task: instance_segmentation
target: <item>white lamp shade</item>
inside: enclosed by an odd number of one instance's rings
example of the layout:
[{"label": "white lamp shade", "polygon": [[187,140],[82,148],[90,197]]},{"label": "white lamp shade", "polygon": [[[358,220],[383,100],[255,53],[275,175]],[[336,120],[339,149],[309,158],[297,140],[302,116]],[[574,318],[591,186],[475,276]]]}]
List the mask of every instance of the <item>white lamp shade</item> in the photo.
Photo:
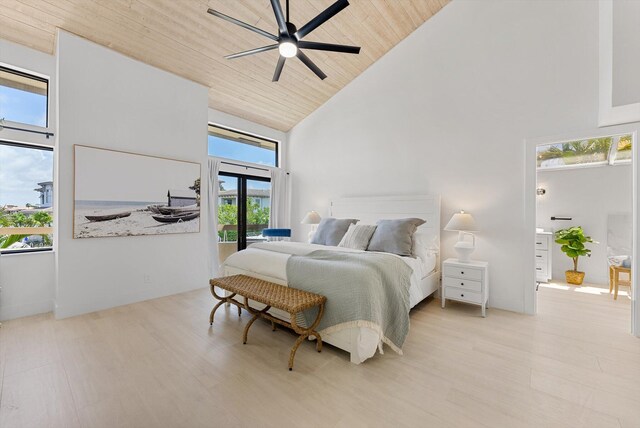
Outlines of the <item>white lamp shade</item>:
[{"label": "white lamp shade", "polygon": [[301,224],[319,224],[321,220],[321,216],[315,211],[311,211],[307,212],[307,213],[301,222]]},{"label": "white lamp shade", "polygon": [[473,217],[468,213],[462,211],[458,213],[455,213],[445,227],[444,230],[451,231],[464,231],[468,232],[477,231],[476,223]]}]

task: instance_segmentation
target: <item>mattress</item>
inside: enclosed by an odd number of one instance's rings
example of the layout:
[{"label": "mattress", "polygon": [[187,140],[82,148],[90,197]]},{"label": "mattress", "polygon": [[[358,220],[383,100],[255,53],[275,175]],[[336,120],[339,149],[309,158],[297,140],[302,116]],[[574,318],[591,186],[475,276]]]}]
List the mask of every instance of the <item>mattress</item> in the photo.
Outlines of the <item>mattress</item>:
[{"label": "mattress", "polygon": [[[294,242],[284,242],[280,241],[251,246],[244,250],[233,254],[228,257],[223,266],[254,273],[260,276],[276,279],[283,284],[287,284],[286,267],[290,255],[304,255],[316,250],[330,250],[344,252],[363,252],[363,251],[341,247],[337,247]],[[421,281],[435,270],[437,261],[436,253],[422,258],[402,257],[394,255],[404,261],[412,270],[410,290],[410,306],[412,307],[424,298],[419,287]]]}]

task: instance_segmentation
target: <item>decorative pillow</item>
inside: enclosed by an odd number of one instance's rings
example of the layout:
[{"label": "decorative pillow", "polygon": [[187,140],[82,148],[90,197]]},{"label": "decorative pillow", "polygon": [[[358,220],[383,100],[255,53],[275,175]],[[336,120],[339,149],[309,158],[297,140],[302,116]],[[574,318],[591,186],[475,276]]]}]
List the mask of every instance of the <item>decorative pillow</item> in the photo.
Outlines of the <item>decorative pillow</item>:
[{"label": "decorative pillow", "polygon": [[377,227],[376,225],[359,225],[351,224],[338,246],[343,247],[361,250],[366,250],[371,238]]},{"label": "decorative pillow", "polygon": [[318,228],[311,241],[312,244],[316,244],[332,246],[337,246],[347,231],[350,225],[358,222],[360,220],[354,219],[323,218],[318,226]]},{"label": "decorative pillow", "polygon": [[406,218],[408,219],[386,220],[379,220],[375,231],[368,246],[367,251],[386,252],[403,256],[413,256],[412,251],[412,237],[418,227],[426,222],[424,220],[416,218]]}]

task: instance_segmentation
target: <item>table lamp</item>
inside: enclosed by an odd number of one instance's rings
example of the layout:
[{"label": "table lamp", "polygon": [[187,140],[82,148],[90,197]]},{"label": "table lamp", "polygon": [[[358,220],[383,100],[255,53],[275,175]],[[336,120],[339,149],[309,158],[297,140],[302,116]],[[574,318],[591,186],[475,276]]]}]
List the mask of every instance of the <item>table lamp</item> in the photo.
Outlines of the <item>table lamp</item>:
[{"label": "table lamp", "polygon": [[[458,242],[453,246],[458,255],[458,261],[466,263],[470,262],[470,256],[475,248],[475,237],[473,233],[470,233],[477,231],[475,220],[470,214],[463,211],[454,214],[445,227],[444,230],[449,231],[458,231],[459,233]],[[471,236],[471,242],[465,240],[465,236]]]},{"label": "table lamp", "polygon": [[312,228],[308,235],[308,242],[311,242],[312,239],[317,227],[321,220],[321,216],[317,212],[312,210],[312,211],[307,212],[305,216],[301,222],[301,224],[311,224]]}]

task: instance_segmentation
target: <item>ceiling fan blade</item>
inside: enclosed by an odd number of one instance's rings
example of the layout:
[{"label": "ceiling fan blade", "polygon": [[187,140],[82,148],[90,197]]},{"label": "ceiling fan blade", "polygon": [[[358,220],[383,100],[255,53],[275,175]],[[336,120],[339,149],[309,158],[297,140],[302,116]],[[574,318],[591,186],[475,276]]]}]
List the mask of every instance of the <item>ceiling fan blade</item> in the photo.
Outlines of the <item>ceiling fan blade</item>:
[{"label": "ceiling fan blade", "polygon": [[278,44],[272,44],[274,45],[270,45],[257,48],[237,53],[225,56],[226,59],[232,59],[246,56],[275,49],[278,47]]},{"label": "ceiling fan blade", "polygon": [[286,21],[282,10],[281,5],[279,0],[271,0],[271,4],[273,9],[278,26],[280,34],[284,34],[288,35],[288,31]]},{"label": "ceiling fan blade", "polygon": [[286,59],[285,57],[281,56],[280,55],[272,80],[272,82],[277,82],[279,79],[285,63]]},{"label": "ceiling fan blade", "polygon": [[210,14],[242,27],[256,33],[275,41],[278,41],[278,37],[258,28],[251,25],[238,20],[215,10],[209,8],[207,11]]},{"label": "ceiling fan blade", "polygon": [[349,5],[348,0],[338,0],[322,12],[298,30],[295,34],[296,38],[300,40],[307,35],[323,24]]},{"label": "ceiling fan blade", "polygon": [[297,43],[299,48],[301,48],[328,51],[345,53],[354,54],[359,54],[361,48],[359,47],[346,45],[332,44],[316,42],[301,41]]},{"label": "ceiling fan blade", "polygon": [[322,80],[323,80],[327,77],[315,64],[308,58],[302,51],[298,50],[297,55],[298,58],[309,68]]}]

